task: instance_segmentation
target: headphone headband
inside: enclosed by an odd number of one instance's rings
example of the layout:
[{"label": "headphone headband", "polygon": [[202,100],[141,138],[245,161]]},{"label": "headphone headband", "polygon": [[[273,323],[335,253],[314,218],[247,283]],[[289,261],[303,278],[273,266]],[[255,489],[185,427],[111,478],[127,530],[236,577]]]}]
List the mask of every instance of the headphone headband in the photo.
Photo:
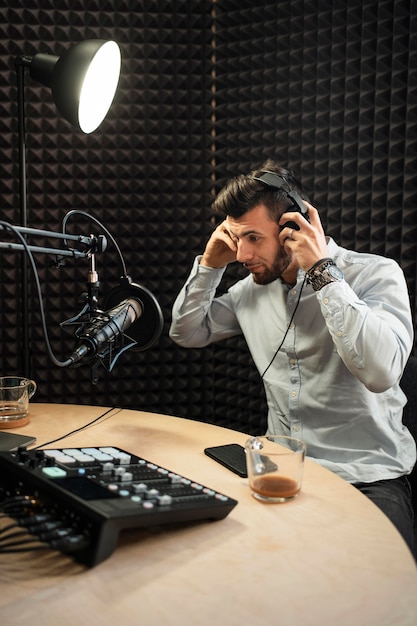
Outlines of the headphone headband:
[{"label": "headphone headband", "polygon": [[280,175],[274,172],[263,170],[260,177],[254,177],[254,179],[276,189],[281,190],[285,192],[291,191],[291,187],[286,179]]},{"label": "headphone headband", "polygon": [[288,181],[280,175],[274,172],[263,170],[260,177],[254,177],[252,178],[270,187],[284,192],[293,202],[296,209],[302,214],[304,218],[308,220],[308,210],[302,199],[297,191],[293,190]]}]

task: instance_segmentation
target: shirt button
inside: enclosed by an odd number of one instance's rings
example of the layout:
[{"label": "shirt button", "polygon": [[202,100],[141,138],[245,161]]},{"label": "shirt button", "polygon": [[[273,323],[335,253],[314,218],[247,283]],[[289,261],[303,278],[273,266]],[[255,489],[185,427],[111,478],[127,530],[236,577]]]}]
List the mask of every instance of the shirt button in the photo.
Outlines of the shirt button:
[{"label": "shirt button", "polygon": [[324,298],[323,301],[323,303],[327,305],[329,303],[329,299],[328,298]]},{"label": "shirt button", "polygon": [[294,397],[296,396],[297,392],[293,390],[292,392],[291,390],[291,396]]},{"label": "shirt button", "polygon": [[337,336],[341,337],[342,335],[343,337],[343,331],[339,330],[337,333]]},{"label": "shirt button", "polygon": [[294,432],[299,432],[300,428],[299,426],[294,426],[293,429]]}]

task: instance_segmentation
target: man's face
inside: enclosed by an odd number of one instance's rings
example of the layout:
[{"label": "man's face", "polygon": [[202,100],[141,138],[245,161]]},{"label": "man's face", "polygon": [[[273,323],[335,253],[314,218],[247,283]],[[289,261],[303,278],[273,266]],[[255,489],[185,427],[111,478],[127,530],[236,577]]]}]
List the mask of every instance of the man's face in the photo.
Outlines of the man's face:
[{"label": "man's face", "polygon": [[266,205],[260,204],[238,218],[227,217],[227,223],[231,236],[237,247],[237,260],[243,264],[252,275],[255,283],[265,285],[281,277],[286,281],[286,276],[290,271],[289,266],[292,260],[292,255],[281,244],[278,237],[280,229],[277,223],[270,218]]}]

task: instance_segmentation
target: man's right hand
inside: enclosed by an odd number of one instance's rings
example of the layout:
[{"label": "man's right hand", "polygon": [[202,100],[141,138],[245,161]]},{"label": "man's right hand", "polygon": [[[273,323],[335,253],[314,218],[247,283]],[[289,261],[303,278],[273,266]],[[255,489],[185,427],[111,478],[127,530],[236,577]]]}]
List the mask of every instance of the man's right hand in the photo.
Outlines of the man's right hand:
[{"label": "man's right hand", "polygon": [[222,268],[235,261],[236,259],[237,247],[227,227],[227,221],[225,220],[220,224],[219,224],[212,234],[206,246],[205,250],[199,264],[213,268]]}]

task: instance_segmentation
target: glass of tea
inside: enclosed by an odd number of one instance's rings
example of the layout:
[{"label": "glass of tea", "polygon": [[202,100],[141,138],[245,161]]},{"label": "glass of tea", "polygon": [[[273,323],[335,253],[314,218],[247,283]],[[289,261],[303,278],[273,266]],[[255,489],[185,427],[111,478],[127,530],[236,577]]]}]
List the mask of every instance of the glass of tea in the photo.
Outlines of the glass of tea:
[{"label": "glass of tea", "polygon": [[306,451],[306,445],[299,439],[287,436],[275,435],[256,436],[248,439],[245,445],[249,485],[253,495],[257,500],[268,503],[279,502],[286,502],[296,497],[301,490],[304,462]]}]

